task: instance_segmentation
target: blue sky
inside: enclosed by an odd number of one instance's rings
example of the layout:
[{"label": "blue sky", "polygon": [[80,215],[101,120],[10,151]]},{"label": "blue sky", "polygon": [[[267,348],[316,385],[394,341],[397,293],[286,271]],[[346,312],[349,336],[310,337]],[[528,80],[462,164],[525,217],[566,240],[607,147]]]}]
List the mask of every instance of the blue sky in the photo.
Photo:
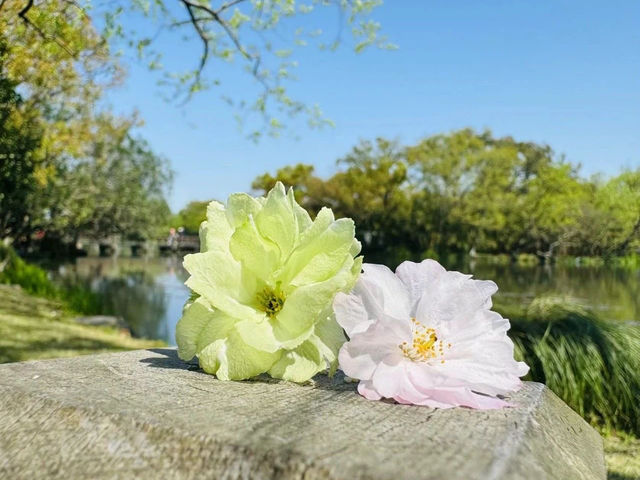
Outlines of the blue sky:
[{"label": "blue sky", "polygon": [[[191,200],[222,199],[234,191],[249,191],[251,181],[259,174],[299,161],[315,165],[317,173],[325,177],[336,171],[335,160],[348,152],[359,140],[385,136],[409,145],[426,136],[465,127],[489,128],[497,135],[513,135],[516,139],[547,143],[573,163],[581,163],[583,176],[601,172],[612,175],[624,168],[640,168],[640,1],[486,0],[389,0],[373,14],[385,33],[399,48],[395,51],[369,50],[357,56],[347,45],[334,54],[307,48],[296,53],[298,80],[289,86],[290,94],[311,104],[318,103],[337,127],[311,131],[298,121],[290,124],[298,138],[286,135],[253,143],[237,127],[231,110],[219,99],[221,92],[232,97],[245,95],[250,83],[231,66],[218,64],[208,67],[222,72],[222,88],[199,95],[184,106],[162,100],[157,76],[124,56],[130,72],[124,85],[108,94],[108,100],[118,112],[137,109],[145,123],[140,132],[156,151],[169,159],[176,174],[170,205],[176,211]],[[158,46],[165,50],[165,61],[170,67],[196,65],[199,53],[197,42],[183,44],[161,36]],[[335,31],[335,16],[328,13],[317,19],[329,33]]]}]

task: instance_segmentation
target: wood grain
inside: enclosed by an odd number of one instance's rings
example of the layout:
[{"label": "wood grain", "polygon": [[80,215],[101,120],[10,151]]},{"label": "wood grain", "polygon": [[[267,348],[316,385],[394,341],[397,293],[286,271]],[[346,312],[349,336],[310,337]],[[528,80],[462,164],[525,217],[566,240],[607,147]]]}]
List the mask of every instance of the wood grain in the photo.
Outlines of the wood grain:
[{"label": "wood grain", "polygon": [[529,383],[510,399],[517,407],[495,411],[479,411],[462,408],[443,410],[366,401],[338,374],[332,379],[320,375],[306,386],[264,379],[244,382],[221,382],[178,359],[174,349],[159,349],[0,365],[0,478],[96,478],[337,479],[605,479],[602,441],[595,431],[542,384]]}]

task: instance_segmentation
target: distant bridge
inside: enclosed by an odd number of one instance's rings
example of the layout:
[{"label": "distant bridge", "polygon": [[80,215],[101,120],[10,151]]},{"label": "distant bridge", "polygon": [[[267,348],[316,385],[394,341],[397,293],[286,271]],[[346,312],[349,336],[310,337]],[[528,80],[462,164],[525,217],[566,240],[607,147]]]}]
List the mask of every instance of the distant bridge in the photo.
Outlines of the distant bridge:
[{"label": "distant bridge", "polygon": [[148,240],[121,240],[112,238],[98,239],[81,238],[76,244],[77,251],[84,252],[87,256],[96,257],[108,257],[113,256],[134,257],[148,255],[160,255],[181,254],[198,252],[200,248],[199,237],[196,235],[177,235],[170,240],[166,239]]}]

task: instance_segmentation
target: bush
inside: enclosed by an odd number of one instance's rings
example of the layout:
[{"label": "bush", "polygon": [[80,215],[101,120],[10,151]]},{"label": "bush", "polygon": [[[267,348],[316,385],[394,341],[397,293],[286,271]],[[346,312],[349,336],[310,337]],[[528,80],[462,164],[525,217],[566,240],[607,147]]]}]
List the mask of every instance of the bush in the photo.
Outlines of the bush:
[{"label": "bush", "polygon": [[17,254],[12,248],[4,246],[0,246],[0,263],[3,267],[0,271],[0,283],[19,285],[27,292],[39,296],[51,298],[55,297],[57,293],[57,289],[48,277],[46,272],[42,269],[34,265],[29,264],[22,259]]},{"label": "bush", "polygon": [[84,286],[78,285],[70,285],[58,286],[49,278],[46,271],[39,267],[26,262],[11,248],[0,244],[0,283],[18,285],[24,289],[27,293],[63,302],[69,310],[79,313],[88,314],[100,313],[101,303],[99,296]]},{"label": "bush", "polygon": [[608,323],[599,319],[591,312],[569,299],[553,297],[543,297],[534,300],[526,311],[512,316],[510,335],[516,346],[516,355],[531,367],[528,379],[544,383],[585,419],[595,424],[640,435],[640,329],[633,325]]}]

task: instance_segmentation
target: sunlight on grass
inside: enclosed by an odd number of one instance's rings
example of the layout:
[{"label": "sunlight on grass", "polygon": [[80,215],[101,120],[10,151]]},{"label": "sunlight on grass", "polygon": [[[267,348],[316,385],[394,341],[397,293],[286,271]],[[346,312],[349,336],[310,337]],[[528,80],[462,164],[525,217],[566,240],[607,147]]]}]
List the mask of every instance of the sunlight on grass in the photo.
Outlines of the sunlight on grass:
[{"label": "sunlight on grass", "polygon": [[640,439],[623,433],[605,433],[603,435],[606,461],[609,480],[636,480],[640,479]]},{"label": "sunlight on grass", "polygon": [[68,315],[64,313],[60,303],[34,297],[27,294],[18,287],[0,285],[0,363],[81,355],[86,354],[148,348],[165,345],[160,341],[133,339],[126,333],[113,328],[85,326],[74,323]]}]

